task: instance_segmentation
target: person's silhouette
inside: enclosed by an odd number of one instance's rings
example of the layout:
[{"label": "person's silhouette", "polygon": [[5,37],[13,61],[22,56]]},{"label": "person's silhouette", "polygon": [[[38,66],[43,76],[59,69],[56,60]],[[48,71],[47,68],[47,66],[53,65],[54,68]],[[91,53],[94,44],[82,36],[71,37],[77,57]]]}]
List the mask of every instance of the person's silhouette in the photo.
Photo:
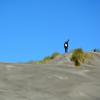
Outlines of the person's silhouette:
[{"label": "person's silhouette", "polygon": [[65,41],[64,45],[65,53],[69,52],[68,51],[69,44],[68,46],[69,39],[68,41]]}]

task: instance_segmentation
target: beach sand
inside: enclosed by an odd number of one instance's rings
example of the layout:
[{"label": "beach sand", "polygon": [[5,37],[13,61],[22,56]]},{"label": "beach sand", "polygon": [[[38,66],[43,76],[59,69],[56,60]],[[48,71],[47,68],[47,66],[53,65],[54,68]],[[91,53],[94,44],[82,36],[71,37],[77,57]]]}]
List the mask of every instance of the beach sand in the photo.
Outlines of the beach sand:
[{"label": "beach sand", "polygon": [[100,54],[96,53],[94,53],[94,57],[87,63],[89,64],[84,64],[77,68],[72,64],[68,63],[64,64],[59,63],[59,64],[52,63],[48,64],[35,64],[31,63],[25,64],[18,64],[4,63],[0,63],[0,100],[100,100]]}]

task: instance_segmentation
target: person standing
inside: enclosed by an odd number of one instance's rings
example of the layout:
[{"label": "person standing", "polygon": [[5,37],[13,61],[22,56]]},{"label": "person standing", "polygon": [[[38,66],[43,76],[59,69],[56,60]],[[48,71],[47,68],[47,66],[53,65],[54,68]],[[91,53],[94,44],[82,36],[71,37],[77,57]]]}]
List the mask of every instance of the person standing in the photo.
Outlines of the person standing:
[{"label": "person standing", "polygon": [[67,41],[65,41],[64,45],[65,53],[69,52],[68,51],[69,44],[69,40]]}]

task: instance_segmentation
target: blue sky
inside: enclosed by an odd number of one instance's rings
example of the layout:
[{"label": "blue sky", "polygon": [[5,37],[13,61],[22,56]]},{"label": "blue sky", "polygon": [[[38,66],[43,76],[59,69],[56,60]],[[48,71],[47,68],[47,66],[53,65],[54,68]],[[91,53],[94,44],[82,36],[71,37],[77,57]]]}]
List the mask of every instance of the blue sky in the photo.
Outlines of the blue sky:
[{"label": "blue sky", "polygon": [[33,60],[39,60],[46,56],[50,55],[54,52],[58,52],[63,54],[64,52],[63,44],[65,40],[70,39],[69,46],[69,50],[71,50],[77,48],[82,48],[86,51],[89,51],[94,48],[100,48],[100,44],[99,46],[100,40],[100,0],[0,0],[0,62],[23,62]]}]

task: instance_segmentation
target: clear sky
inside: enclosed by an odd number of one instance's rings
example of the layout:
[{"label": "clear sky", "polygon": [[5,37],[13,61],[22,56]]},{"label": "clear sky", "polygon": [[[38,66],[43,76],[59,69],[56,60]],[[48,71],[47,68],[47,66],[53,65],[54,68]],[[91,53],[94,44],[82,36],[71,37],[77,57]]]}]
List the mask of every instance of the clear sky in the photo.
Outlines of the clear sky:
[{"label": "clear sky", "polygon": [[0,62],[23,62],[33,60],[39,60],[46,56],[50,55],[54,52],[58,52],[63,54],[64,52],[63,44],[65,40],[70,39],[69,46],[69,50],[71,50],[77,48],[83,48],[83,50],[88,51],[89,51],[94,48],[100,48],[100,0],[0,0]]}]

